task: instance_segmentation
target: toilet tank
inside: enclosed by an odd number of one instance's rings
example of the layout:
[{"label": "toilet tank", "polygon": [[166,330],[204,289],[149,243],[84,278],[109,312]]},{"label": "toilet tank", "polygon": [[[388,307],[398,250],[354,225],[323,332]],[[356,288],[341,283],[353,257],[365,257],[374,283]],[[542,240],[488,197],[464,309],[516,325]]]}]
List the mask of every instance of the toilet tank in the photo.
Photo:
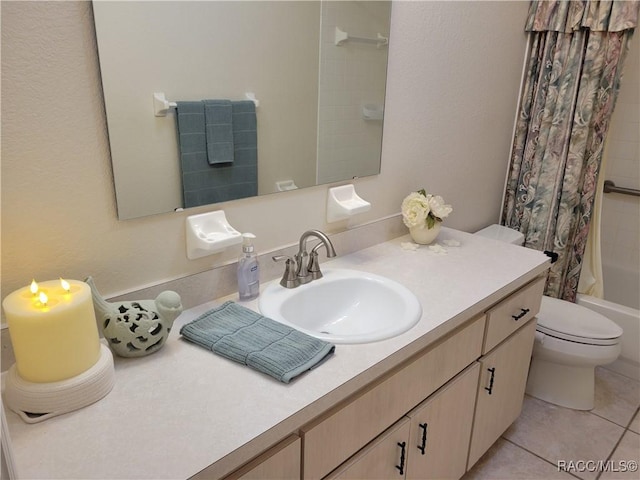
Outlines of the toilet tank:
[{"label": "toilet tank", "polygon": [[507,243],[522,245],[524,244],[524,235],[517,231],[502,225],[493,224],[475,233],[477,235]]}]

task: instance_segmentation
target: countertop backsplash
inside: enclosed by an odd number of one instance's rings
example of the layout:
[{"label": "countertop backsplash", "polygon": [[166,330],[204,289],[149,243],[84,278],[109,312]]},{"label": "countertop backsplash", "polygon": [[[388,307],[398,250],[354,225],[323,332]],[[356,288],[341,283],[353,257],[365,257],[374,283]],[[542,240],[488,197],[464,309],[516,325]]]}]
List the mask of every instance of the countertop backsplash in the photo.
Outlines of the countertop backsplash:
[{"label": "countertop backsplash", "polygon": [[[110,301],[129,300],[144,298],[154,298],[161,292],[165,290],[174,290],[181,295],[184,310],[215,299],[230,295],[237,291],[237,279],[236,275],[237,261],[204,272],[111,298]],[[339,256],[348,254],[391,239],[406,234],[407,230],[403,223],[400,215],[395,215],[348,230],[333,234],[328,234]],[[289,246],[257,255],[260,265],[260,280],[261,284],[279,277],[284,273],[284,265],[273,261],[271,257],[275,255],[285,255],[294,256],[298,250],[298,237]],[[320,249],[321,263],[325,256],[324,249]],[[308,252],[313,246],[313,239],[309,239]]]}]

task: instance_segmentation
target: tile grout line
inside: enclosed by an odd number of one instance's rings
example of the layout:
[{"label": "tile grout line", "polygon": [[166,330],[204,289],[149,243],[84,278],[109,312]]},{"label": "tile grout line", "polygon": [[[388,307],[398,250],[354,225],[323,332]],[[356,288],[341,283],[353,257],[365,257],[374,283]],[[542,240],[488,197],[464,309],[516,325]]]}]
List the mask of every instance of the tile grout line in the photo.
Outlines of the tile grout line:
[{"label": "tile grout line", "polygon": [[628,430],[635,417],[640,409],[640,407],[636,407],[636,409],[633,413],[630,419],[626,424],[626,427],[625,425],[621,425],[616,422],[597,413],[590,411],[588,412],[591,414],[609,422],[622,428],[626,430]]},{"label": "tile grout line", "polygon": [[[560,471],[556,462],[556,464],[532,451],[523,446],[519,445],[513,441],[503,436],[501,436],[502,439],[522,450],[547,463],[551,465],[557,469],[557,471]],[[575,475],[571,472],[564,471],[564,473],[579,479],[583,480],[580,476]]]},{"label": "tile grout line", "polygon": [[[627,423],[626,427],[595,413],[588,411],[588,413],[604,420],[623,429],[622,433],[618,439],[614,444],[612,449],[606,458],[605,463],[609,462],[620,444],[623,438],[628,431],[636,433],[629,429],[631,424],[637,415],[640,414],[640,406],[638,406]],[[528,449],[501,435],[502,439],[510,443],[520,449],[532,455],[557,468],[558,468],[558,465]],[[582,477],[576,475],[571,472],[564,472],[576,478],[583,480]],[[595,480],[600,480],[601,475],[605,472],[601,471],[596,474]]]},{"label": "tile grout line", "polygon": [[[605,464],[610,461],[623,439],[627,432],[630,431],[629,428],[631,424],[640,410],[638,406],[628,422],[626,427],[624,427],[622,434],[614,446],[611,452],[605,460]],[[597,475],[595,480],[599,480],[602,475],[605,471],[600,471]],[[598,416],[600,415],[595,415]],[[616,422],[611,422],[614,423]]]},{"label": "tile grout line", "polygon": [[605,365],[606,366],[601,366],[596,368],[596,370],[600,369],[625,377],[625,378],[633,381],[640,384],[640,380],[639,379],[625,374],[615,370],[610,369]]},{"label": "tile grout line", "polygon": [[[588,411],[588,413],[608,422],[623,429],[622,433],[618,439],[614,444],[610,452],[606,458],[605,463],[609,462],[613,456],[613,455],[619,446],[623,438],[628,431],[636,433],[629,429],[631,424],[640,411],[640,407],[637,407],[633,413],[629,421],[627,422],[626,427],[619,424],[598,414]],[[520,445],[519,445],[507,438],[501,437],[505,440],[515,446],[546,462],[557,468],[557,464],[555,465],[549,460],[535,453]],[[595,480],[599,480],[604,471],[601,471],[596,474]],[[565,472],[574,477],[582,480],[582,477],[575,475],[571,472]]]},{"label": "tile grout line", "polygon": [[[640,433],[631,429],[632,424],[640,414],[640,402],[633,409],[629,420],[622,425],[615,421],[591,410],[585,412],[601,420],[604,420],[613,427],[623,429],[618,438],[613,441],[611,448],[605,459],[599,461],[605,466],[599,471],[591,472],[591,474],[596,473],[592,480],[600,480],[603,474],[609,471],[608,466],[621,444],[624,437],[630,432],[636,435],[640,435]],[[505,437],[503,433],[500,438],[503,440],[516,447],[521,451],[529,454],[534,458],[536,458],[556,468],[558,472],[562,472],[567,474],[571,477],[583,480],[584,477],[579,476],[578,472],[574,472],[565,470],[560,470],[558,461],[555,465],[552,460],[549,460],[510,439]],[[636,379],[628,377],[619,373],[603,368],[605,372],[621,376],[636,383],[640,383]]]}]

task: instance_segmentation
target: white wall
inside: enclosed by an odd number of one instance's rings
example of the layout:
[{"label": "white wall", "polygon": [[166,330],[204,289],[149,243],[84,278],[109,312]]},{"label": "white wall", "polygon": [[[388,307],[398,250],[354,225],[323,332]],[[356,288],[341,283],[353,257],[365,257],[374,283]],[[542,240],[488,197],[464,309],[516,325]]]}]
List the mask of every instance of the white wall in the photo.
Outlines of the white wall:
[{"label": "white wall", "polygon": [[[605,298],[610,300],[637,308],[638,298],[637,279],[640,275],[640,198],[617,194],[605,194],[603,198],[601,232],[602,258],[604,274],[604,284]],[[625,65],[619,94],[607,138],[605,169],[603,173],[606,179],[612,180],[617,186],[629,188],[640,189],[640,41],[636,33],[632,39]],[[629,272],[624,278],[636,278],[633,286],[629,285],[630,292],[635,292],[635,299],[625,298],[618,288],[607,288],[630,282],[622,278],[617,280],[608,276],[620,271]]]},{"label": "white wall", "polygon": [[[64,276],[79,279],[91,274],[105,296],[203,271],[236,258],[237,250],[189,262],[185,253],[184,217],[212,209],[208,207],[120,222],[117,218],[90,2],[2,2],[2,297],[29,282],[32,277],[43,280]],[[528,2],[471,2],[396,2],[393,6],[381,175],[355,181],[359,194],[374,206],[355,220],[362,223],[398,213],[405,194],[423,187],[442,196],[456,208],[446,224],[469,232],[498,220],[525,44],[523,29]],[[346,228],[345,224],[325,224],[326,186],[221,204],[231,224],[239,230],[257,234],[256,248],[262,252],[295,242],[306,228],[319,228],[330,232]]]}]

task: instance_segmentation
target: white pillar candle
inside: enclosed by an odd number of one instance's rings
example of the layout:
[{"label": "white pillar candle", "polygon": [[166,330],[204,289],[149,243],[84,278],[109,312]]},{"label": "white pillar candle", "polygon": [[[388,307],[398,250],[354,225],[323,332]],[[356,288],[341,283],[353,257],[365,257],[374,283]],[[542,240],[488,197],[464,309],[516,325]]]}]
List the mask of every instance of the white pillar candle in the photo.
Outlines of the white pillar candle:
[{"label": "white pillar candle", "polygon": [[90,288],[86,283],[74,280],[65,281],[53,280],[25,287],[10,294],[2,302],[16,359],[16,366],[18,373],[24,380],[37,383],[54,382],[71,378],[89,369],[98,361],[100,354],[100,344]]}]

